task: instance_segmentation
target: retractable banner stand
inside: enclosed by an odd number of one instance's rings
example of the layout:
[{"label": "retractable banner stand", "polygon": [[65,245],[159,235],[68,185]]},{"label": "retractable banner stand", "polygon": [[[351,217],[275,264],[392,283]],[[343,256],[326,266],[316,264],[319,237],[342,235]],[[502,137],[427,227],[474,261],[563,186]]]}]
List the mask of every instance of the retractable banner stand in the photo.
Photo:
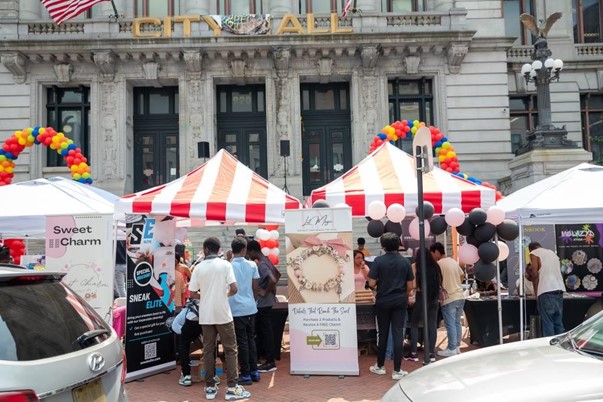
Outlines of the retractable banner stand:
[{"label": "retractable banner stand", "polygon": [[603,291],[603,224],[598,224],[565,224],[555,225],[557,244],[557,253],[561,261],[561,270],[567,291]]},{"label": "retractable banner stand", "polygon": [[176,365],[173,335],[165,325],[167,318],[173,315],[175,307],[172,285],[175,281],[175,224],[173,220],[160,221],[159,219],[133,215],[127,217],[127,233],[126,244],[128,257],[125,347],[127,360],[127,371],[126,380],[130,381],[172,368]]},{"label": "retractable banner stand", "polygon": [[113,288],[114,275],[113,270],[114,265],[113,252],[113,219],[111,215],[76,215],[72,216],[47,216],[46,221],[46,270],[66,272],[63,282],[79,295],[111,326],[112,320]]},{"label": "retractable banner stand", "polygon": [[352,217],[350,208],[319,208],[285,211],[285,227],[287,247],[287,270],[289,281],[289,323],[291,359],[291,374],[342,375],[359,375],[356,322],[352,240]]}]

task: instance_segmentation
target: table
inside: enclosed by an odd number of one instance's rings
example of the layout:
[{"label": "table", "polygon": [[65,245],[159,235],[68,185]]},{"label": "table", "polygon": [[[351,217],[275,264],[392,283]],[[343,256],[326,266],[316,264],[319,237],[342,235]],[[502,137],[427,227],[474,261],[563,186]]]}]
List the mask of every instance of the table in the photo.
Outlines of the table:
[{"label": "table", "polygon": [[[472,341],[477,341],[480,346],[490,346],[499,344],[498,310],[497,299],[493,297],[466,299],[464,307],[465,316],[468,322]],[[564,297],[563,324],[566,330],[571,329],[582,323],[585,315],[590,306],[595,303],[596,299],[586,296],[566,293]],[[503,334],[520,333],[519,304],[519,297],[513,296],[502,297],[502,312]],[[536,298],[530,296],[526,301],[526,307],[524,313],[525,323],[529,323],[530,316],[537,314]]]}]

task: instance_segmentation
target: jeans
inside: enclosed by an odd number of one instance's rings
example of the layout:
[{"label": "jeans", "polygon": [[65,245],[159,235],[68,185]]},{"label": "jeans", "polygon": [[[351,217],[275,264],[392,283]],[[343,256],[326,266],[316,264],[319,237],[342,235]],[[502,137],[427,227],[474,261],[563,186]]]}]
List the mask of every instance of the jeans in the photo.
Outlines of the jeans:
[{"label": "jeans", "polygon": [[219,333],[220,339],[224,350],[226,362],[227,382],[228,387],[236,387],[238,380],[238,368],[237,345],[234,325],[233,321],[223,324],[201,325],[203,334],[203,360],[205,371],[205,382],[208,387],[215,386],[214,378],[215,374],[216,338]]},{"label": "jeans", "polygon": [[119,298],[120,297],[126,297],[126,282],[127,264],[116,264],[114,277],[115,281],[114,288]]},{"label": "jeans", "polygon": [[389,335],[390,325],[392,330],[394,363],[394,371],[400,371],[402,359],[402,352],[403,348],[402,339],[402,332],[404,323],[406,318],[407,304],[407,300],[405,299],[402,301],[377,304],[375,306],[378,328],[378,356],[377,363],[379,367],[384,366],[386,351]]},{"label": "jeans", "polygon": [[460,345],[462,334],[461,317],[463,310],[465,299],[456,300],[446,304],[441,307],[442,314],[448,338],[448,344],[447,349],[452,350],[456,350]]},{"label": "jeans", "polygon": [[234,322],[238,351],[238,359],[240,367],[240,372],[241,376],[249,376],[251,372],[257,371],[257,353],[255,337],[255,313],[254,315],[234,317]]},{"label": "jeans", "polygon": [[257,308],[259,309],[256,315],[256,335],[258,354],[265,358],[265,363],[275,363],[274,340],[272,321],[272,307]]},{"label": "jeans", "polygon": [[564,329],[562,320],[563,308],[563,292],[556,293],[548,292],[540,295],[537,299],[537,306],[541,321],[542,336],[546,337],[563,333]]},{"label": "jeans", "polygon": [[201,335],[201,326],[198,321],[186,320],[184,325],[182,327],[181,333],[178,340],[178,348],[182,374],[185,376],[191,374],[190,367],[190,346],[193,341]]},{"label": "jeans", "polygon": [[[425,320],[423,320],[423,329],[428,328],[428,353],[433,354],[435,353],[436,334],[437,329],[438,301],[433,302],[428,302],[428,308],[427,315],[428,313],[427,325],[425,325]],[[410,325],[411,343],[410,352],[416,354],[417,350],[418,336],[418,328],[423,316],[423,304],[421,299],[419,298],[420,302],[415,304],[412,315]]]}]

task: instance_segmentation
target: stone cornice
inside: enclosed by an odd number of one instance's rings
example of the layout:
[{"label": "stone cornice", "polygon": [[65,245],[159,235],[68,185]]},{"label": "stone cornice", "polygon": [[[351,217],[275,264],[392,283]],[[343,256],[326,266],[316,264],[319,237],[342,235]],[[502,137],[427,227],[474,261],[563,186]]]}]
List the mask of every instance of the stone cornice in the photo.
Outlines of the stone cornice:
[{"label": "stone cornice", "polygon": [[27,76],[26,67],[26,58],[22,54],[14,52],[16,53],[2,53],[0,56],[0,61],[13,75],[14,82],[18,84],[23,84],[26,80]]},{"label": "stone cornice", "polygon": [[115,54],[111,51],[101,51],[93,53],[93,60],[97,67],[99,68],[101,75],[103,81],[113,81],[115,72],[115,65],[116,59]]}]

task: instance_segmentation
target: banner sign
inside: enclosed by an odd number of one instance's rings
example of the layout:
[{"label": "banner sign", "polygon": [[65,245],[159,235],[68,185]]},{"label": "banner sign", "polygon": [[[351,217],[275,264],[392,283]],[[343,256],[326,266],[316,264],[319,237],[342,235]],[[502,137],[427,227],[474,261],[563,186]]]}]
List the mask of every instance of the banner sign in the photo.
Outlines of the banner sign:
[{"label": "banner sign", "polygon": [[289,324],[291,351],[291,374],[350,375],[359,375],[357,344],[356,312],[352,250],[352,217],[350,208],[320,208],[316,209],[290,210],[285,211],[285,227],[287,247],[287,270],[289,281]]},{"label": "banner sign", "polygon": [[264,35],[270,32],[270,15],[226,15],[224,16],[214,15],[213,18],[220,26],[223,31],[239,35]]},{"label": "banner sign", "polygon": [[175,222],[171,220],[162,221],[140,215],[127,217],[127,231],[126,244],[128,257],[125,347],[127,360],[127,380],[133,380],[175,367],[174,337],[165,325],[166,319],[174,314],[175,304],[172,290],[175,279]]},{"label": "banner sign", "polygon": [[46,270],[53,271],[66,272],[63,282],[79,295],[111,326],[112,323],[113,287],[114,274],[113,241],[113,217],[109,215],[75,215],[73,216],[47,216],[46,221],[46,238],[45,243],[46,255],[45,262]]},{"label": "banner sign", "polygon": [[599,291],[603,290],[603,276],[602,272],[603,268],[603,224],[566,224],[562,225],[556,225],[557,254],[561,261],[561,269],[567,291]]}]

